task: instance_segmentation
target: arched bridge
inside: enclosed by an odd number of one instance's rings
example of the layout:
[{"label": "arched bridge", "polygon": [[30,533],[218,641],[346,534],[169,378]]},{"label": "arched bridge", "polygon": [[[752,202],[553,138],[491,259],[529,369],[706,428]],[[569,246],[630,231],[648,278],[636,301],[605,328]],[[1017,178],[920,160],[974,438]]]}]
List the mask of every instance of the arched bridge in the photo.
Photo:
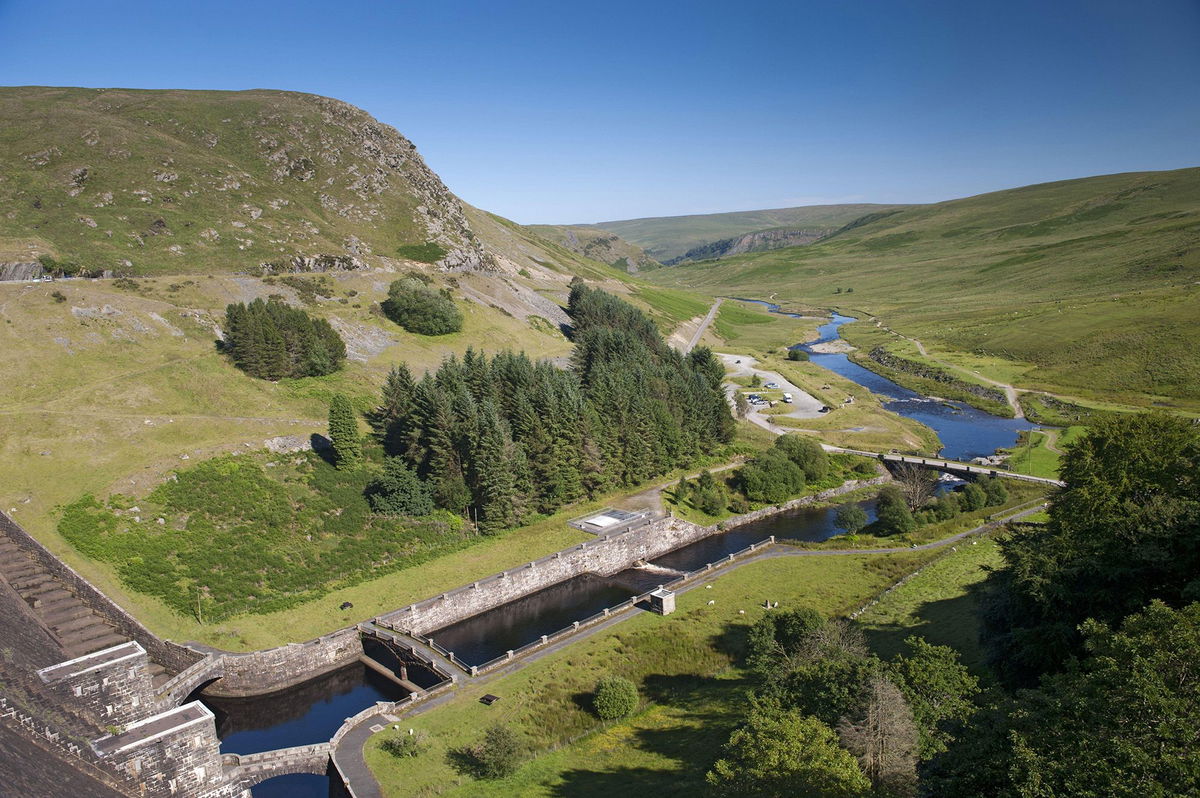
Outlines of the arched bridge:
[{"label": "arched bridge", "polygon": [[1039,483],[1061,487],[1065,486],[1064,481],[1017,473],[1010,471],[951,460],[915,455],[906,455],[895,453],[883,453],[829,446],[823,447],[829,451],[867,456],[888,462],[907,463],[944,471],[996,477]]},{"label": "arched bridge", "polygon": [[328,770],[332,748],[331,743],[326,742],[245,755],[225,754],[222,758],[226,777],[230,781],[239,780],[243,786],[248,788],[268,779],[283,775],[300,774],[325,775]]}]

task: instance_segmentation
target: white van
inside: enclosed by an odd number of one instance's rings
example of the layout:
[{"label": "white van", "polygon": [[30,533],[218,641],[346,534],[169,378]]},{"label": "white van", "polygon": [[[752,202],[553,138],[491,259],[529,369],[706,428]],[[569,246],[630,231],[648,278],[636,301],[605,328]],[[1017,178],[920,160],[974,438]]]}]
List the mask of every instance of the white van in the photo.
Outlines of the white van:
[{"label": "white van", "polygon": [[782,399],[784,403],[792,403],[793,399],[791,394],[785,392]]}]

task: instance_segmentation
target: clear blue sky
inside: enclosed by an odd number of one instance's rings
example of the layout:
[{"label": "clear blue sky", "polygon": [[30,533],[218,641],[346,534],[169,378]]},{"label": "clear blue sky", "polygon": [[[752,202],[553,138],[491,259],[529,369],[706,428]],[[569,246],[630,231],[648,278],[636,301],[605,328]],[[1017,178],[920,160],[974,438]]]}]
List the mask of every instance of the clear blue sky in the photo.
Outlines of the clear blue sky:
[{"label": "clear blue sky", "polygon": [[831,0],[628,2],[461,2],[442,0],[375,2],[142,2],[0,0],[0,84],[295,90],[334,96],[362,107],[408,136],[453,190],[469,202],[523,222],[575,222],[837,202],[927,202],[1049,180],[1113,172],[1200,166],[1200,3],[1195,0],[993,0]]}]

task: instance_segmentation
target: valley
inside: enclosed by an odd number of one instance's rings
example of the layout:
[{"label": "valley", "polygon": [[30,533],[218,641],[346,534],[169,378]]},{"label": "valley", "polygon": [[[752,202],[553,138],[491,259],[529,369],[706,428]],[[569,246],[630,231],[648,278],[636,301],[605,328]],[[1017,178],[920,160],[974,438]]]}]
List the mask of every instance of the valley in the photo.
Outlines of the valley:
[{"label": "valley", "polygon": [[[1193,482],[1200,399],[1200,169],[1116,174],[1035,185],[931,204],[848,203],[582,224],[519,224],[461,201],[400,132],[341,100],[297,93],[0,87],[0,202],[0,442],[0,605],[6,629],[23,630],[4,666],[4,707],[58,756],[75,757],[117,794],[151,784],[196,798],[323,794],[344,784],[356,795],[598,795],[634,785],[666,794],[759,794],[728,774],[739,741],[757,722],[811,724],[846,773],[848,795],[914,795],[918,779],[968,779],[968,750],[984,714],[1035,699],[1014,689],[1059,690],[1088,646],[1133,613],[1184,613],[1195,592]],[[893,691],[907,711],[903,785],[871,787],[850,731],[872,690]],[[1071,578],[1082,560],[1113,585],[1128,564],[1135,595],[1128,607],[1100,588],[1097,615]],[[191,765],[140,730],[149,722],[180,735],[200,722]],[[623,694],[623,711],[607,715],[605,685]],[[1150,539],[1131,554],[1121,535]]]}]

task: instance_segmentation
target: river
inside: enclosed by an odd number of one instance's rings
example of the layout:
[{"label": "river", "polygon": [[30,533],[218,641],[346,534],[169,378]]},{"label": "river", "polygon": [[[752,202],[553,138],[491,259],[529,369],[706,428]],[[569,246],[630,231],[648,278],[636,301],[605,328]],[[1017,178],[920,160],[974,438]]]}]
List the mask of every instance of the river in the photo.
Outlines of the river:
[{"label": "river", "polygon": [[[882,404],[886,410],[917,421],[934,430],[943,446],[938,453],[948,459],[964,461],[994,454],[997,449],[1013,447],[1022,431],[1037,428],[1026,419],[1006,418],[990,414],[959,401],[935,399],[923,396],[853,362],[844,354],[828,354],[811,351],[813,345],[842,341],[839,330],[842,325],[853,322],[855,318],[834,313],[831,321],[818,327],[818,338],[814,341],[793,345],[807,353],[814,364],[843,376],[887,400]],[[799,318],[800,314],[788,313],[780,310],[778,305],[760,300],[738,299],[738,301],[764,305],[773,313]]]}]

